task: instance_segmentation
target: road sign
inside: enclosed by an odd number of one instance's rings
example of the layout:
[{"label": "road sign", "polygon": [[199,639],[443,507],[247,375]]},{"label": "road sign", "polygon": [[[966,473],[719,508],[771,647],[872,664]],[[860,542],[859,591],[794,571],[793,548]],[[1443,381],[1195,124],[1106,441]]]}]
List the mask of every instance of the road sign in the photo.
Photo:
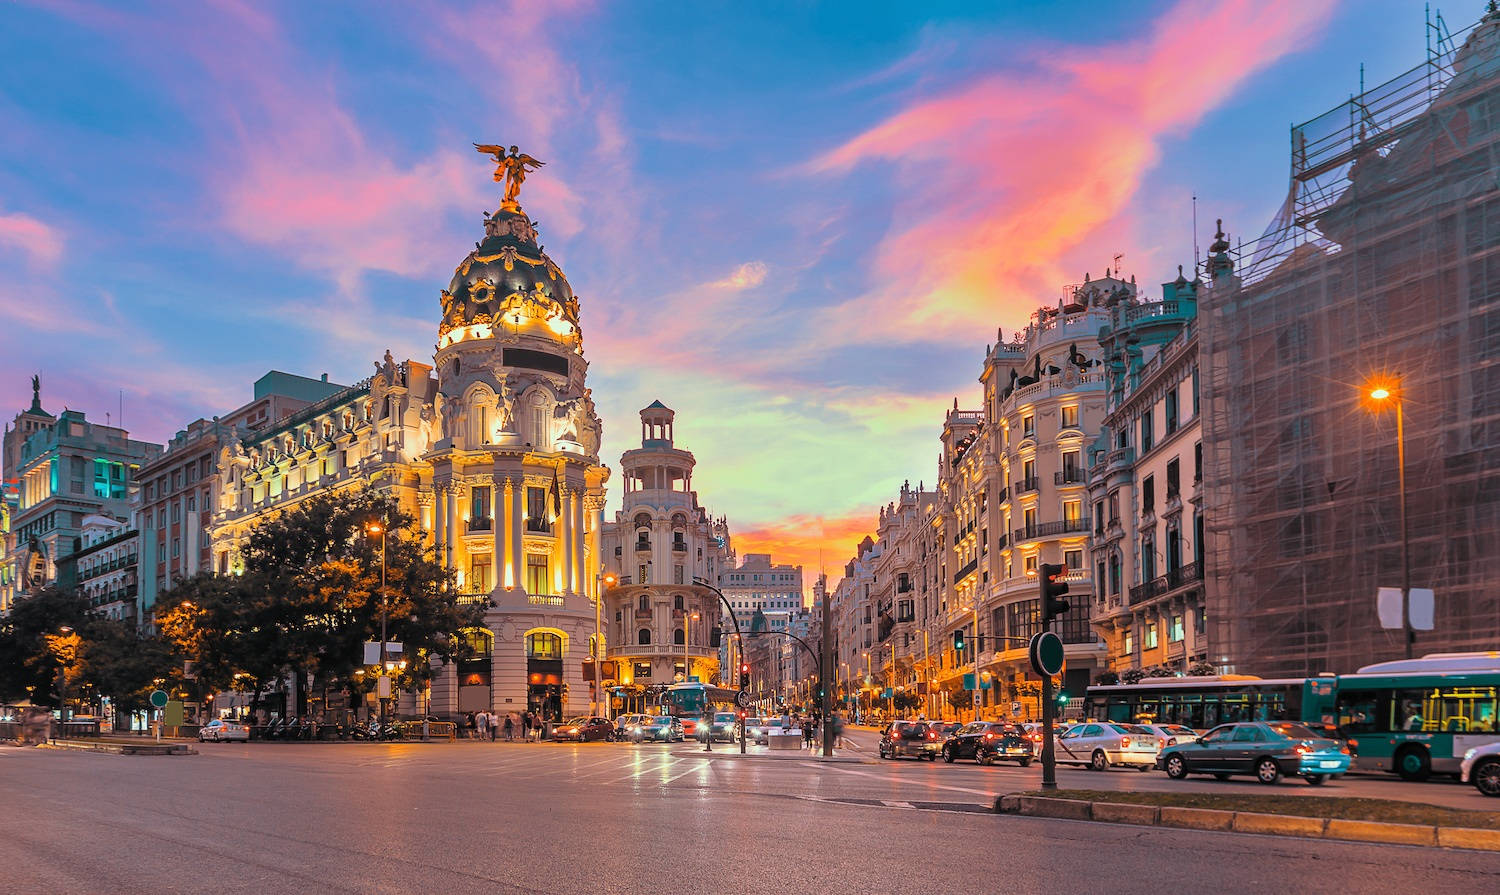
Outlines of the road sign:
[{"label": "road sign", "polygon": [[163,708],[167,705],[169,698],[167,693],[163,690],[157,689],[151,693],[149,699],[152,706],[159,709]]},{"label": "road sign", "polygon": [[1063,644],[1058,636],[1050,632],[1043,632],[1032,636],[1029,647],[1029,659],[1034,670],[1039,676],[1051,678],[1061,672],[1065,658]]},{"label": "road sign", "polygon": [[747,708],[751,706],[752,700],[748,691],[744,690],[739,690],[736,696],[736,705],[742,708]]}]

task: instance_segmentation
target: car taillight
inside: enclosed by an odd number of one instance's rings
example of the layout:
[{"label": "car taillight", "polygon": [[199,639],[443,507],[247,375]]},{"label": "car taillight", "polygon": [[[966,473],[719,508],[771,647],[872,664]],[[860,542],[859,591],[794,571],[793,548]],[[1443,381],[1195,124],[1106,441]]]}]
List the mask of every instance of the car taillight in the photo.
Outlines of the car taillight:
[{"label": "car taillight", "polygon": [[1351,754],[1350,748],[1346,745],[1341,747],[1340,750],[1341,753],[1346,755]]},{"label": "car taillight", "polygon": [[1352,750],[1357,749],[1358,743],[1357,739],[1351,738],[1347,740],[1347,749]]},{"label": "car taillight", "polygon": [[1298,744],[1295,748],[1295,752],[1298,754],[1307,754],[1313,750],[1305,744]]},{"label": "car taillight", "polygon": [[936,739],[937,733],[930,731],[926,734],[928,739]]},{"label": "car taillight", "polygon": [[994,735],[993,733],[987,733],[984,735],[984,739],[988,740],[993,739]]},{"label": "car taillight", "polygon": [[1131,742],[1130,737],[1124,735],[1121,739],[1121,748],[1128,748]]}]

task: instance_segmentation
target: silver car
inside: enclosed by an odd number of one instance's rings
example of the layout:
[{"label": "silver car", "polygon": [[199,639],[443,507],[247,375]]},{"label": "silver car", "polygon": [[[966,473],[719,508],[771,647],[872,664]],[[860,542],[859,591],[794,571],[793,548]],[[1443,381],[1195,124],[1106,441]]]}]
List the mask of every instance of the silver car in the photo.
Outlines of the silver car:
[{"label": "silver car", "polygon": [[1158,724],[1153,723],[1136,725],[1149,731],[1159,738],[1159,749],[1171,745],[1194,742],[1199,735],[1196,731],[1183,725],[1171,724]]},{"label": "silver car", "polygon": [[1159,747],[1157,734],[1138,725],[1115,723],[1087,722],[1074,725],[1055,738],[1055,754],[1057,763],[1086,766],[1099,772],[1115,765],[1131,766],[1140,771],[1146,771],[1154,767]]},{"label": "silver car", "polygon": [[201,727],[199,733],[200,742],[213,741],[218,742],[235,741],[248,742],[250,737],[249,728],[246,724],[236,721],[225,719],[213,719]]},{"label": "silver car", "polygon": [[1475,786],[1478,791],[1485,796],[1500,797],[1500,742],[1483,745],[1469,749],[1462,758],[1460,779]]}]

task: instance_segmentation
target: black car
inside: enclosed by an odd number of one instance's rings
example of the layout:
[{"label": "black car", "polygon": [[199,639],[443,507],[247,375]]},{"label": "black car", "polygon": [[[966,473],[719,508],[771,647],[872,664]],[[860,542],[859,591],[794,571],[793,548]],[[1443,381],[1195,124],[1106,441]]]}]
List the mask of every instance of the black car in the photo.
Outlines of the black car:
[{"label": "black car", "polygon": [[924,721],[894,721],[887,726],[882,733],[882,738],[878,745],[878,751],[881,759],[893,759],[903,756],[909,756],[930,761],[935,760],[942,744]]},{"label": "black car", "polygon": [[1000,760],[1014,760],[1023,768],[1031,763],[1034,755],[1032,742],[1018,726],[1011,724],[979,721],[966,724],[947,739],[942,748],[942,754],[945,762],[951,763],[960,758],[971,758],[981,764],[990,764]]}]

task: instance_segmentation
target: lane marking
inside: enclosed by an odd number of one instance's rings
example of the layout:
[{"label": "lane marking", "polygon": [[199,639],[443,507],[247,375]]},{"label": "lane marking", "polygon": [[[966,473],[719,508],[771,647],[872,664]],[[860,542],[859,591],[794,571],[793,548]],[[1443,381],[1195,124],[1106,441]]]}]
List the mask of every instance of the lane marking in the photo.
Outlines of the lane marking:
[{"label": "lane marking", "polygon": [[700,772],[712,765],[713,761],[704,759],[699,761],[698,765],[688,770],[669,779],[662,781],[662,785],[666,785],[680,778],[696,772]]},{"label": "lane marking", "polygon": [[917,807],[910,802],[891,800],[880,800],[882,804],[888,807],[897,808],[914,809]]},{"label": "lane marking", "polygon": [[928,787],[985,796],[992,799],[997,793],[987,790],[982,790],[921,781],[907,781],[903,778],[843,768],[828,766],[828,770],[880,780],[887,782],[911,783]]}]

